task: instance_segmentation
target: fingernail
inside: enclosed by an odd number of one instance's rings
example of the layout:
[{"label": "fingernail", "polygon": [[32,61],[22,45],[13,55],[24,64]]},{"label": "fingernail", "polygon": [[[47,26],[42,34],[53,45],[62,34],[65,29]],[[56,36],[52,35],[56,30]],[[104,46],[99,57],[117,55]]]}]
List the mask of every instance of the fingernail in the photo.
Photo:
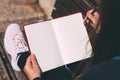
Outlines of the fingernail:
[{"label": "fingernail", "polygon": [[86,20],[87,25],[89,23],[91,22],[88,20]]}]

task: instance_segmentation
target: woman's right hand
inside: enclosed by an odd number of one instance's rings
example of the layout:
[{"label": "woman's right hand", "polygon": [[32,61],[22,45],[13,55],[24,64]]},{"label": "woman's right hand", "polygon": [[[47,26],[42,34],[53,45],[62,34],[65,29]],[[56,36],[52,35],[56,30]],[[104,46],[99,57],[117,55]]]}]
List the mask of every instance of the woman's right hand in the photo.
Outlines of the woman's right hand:
[{"label": "woman's right hand", "polygon": [[93,13],[95,14],[91,14],[91,12],[94,10],[91,10],[87,12],[86,15],[87,18],[89,18],[85,20],[86,25],[87,24],[90,24],[96,32],[96,33],[100,33],[99,32],[101,28],[100,15],[97,11],[95,12]]}]

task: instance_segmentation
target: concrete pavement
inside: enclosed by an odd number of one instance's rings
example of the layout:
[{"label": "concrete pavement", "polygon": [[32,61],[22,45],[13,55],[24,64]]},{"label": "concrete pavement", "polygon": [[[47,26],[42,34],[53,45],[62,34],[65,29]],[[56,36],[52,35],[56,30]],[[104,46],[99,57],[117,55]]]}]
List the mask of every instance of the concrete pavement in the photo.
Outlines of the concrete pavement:
[{"label": "concrete pavement", "polygon": [[44,14],[42,10],[39,6],[38,4],[37,6],[37,1],[35,0],[29,0],[29,3],[28,0],[0,0],[0,32],[3,32],[9,24],[13,23],[17,23],[22,26],[26,24],[27,24],[39,21],[39,20],[44,19]]}]

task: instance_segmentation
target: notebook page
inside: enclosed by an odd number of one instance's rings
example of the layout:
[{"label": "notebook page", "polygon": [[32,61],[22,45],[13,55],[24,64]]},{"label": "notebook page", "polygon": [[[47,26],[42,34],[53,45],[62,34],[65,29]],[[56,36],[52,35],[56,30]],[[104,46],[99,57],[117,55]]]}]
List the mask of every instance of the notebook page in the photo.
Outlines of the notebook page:
[{"label": "notebook page", "polygon": [[60,47],[60,49],[62,56],[63,59],[65,64],[67,64],[78,61],[84,59],[91,57],[92,49],[89,39],[86,29],[83,23],[83,19],[81,13],[78,13],[71,15],[61,18],[53,20],[54,29],[57,36],[57,40]]},{"label": "notebook page", "polygon": [[52,21],[45,21],[47,22],[38,23],[27,25],[23,28],[25,28],[25,31],[27,38],[30,48],[31,52],[35,54],[37,58],[39,64],[42,70],[42,72],[43,72],[53,69],[62,65],[63,65],[63,60],[62,62],[61,56],[58,45],[57,43],[55,34],[52,27],[53,26],[51,22]]}]

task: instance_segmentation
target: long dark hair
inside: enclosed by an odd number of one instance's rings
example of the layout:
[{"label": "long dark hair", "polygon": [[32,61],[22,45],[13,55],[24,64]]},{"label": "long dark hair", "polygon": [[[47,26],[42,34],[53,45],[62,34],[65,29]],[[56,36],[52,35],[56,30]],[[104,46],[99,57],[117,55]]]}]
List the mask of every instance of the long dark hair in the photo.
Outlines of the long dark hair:
[{"label": "long dark hair", "polygon": [[[95,64],[101,63],[101,62],[109,60],[116,56],[120,56],[120,19],[119,21],[120,17],[120,11],[119,13],[120,7],[119,0],[100,0],[101,16],[101,30],[98,36],[96,37],[98,38],[94,40],[97,40],[93,43],[95,43],[93,47],[93,54],[94,52],[93,56],[94,55],[92,59],[88,65],[90,64],[90,66]],[[88,68],[89,67],[85,68],[81,74],[77,76],[75,80],[80,80],[80,78],[83,74],[84,76],[84,74]]]},{"label": "long dark hair", "polygon": [[120,19],[119,21],[120,17],[119,11],[120,9],[119,3],[118,1],[120,0],[101,0],[101,6],[102,10],[101,15],[102,21],[101,19],[102,26],[101,24],[102,28],[98,38],[95,43],[95,46],[93,48],[94,54],[94,58],[93,60],[95,64],[100,62],[108,60],[116,56],[119,56],[120,54],[120,21],[119,23]]}]

